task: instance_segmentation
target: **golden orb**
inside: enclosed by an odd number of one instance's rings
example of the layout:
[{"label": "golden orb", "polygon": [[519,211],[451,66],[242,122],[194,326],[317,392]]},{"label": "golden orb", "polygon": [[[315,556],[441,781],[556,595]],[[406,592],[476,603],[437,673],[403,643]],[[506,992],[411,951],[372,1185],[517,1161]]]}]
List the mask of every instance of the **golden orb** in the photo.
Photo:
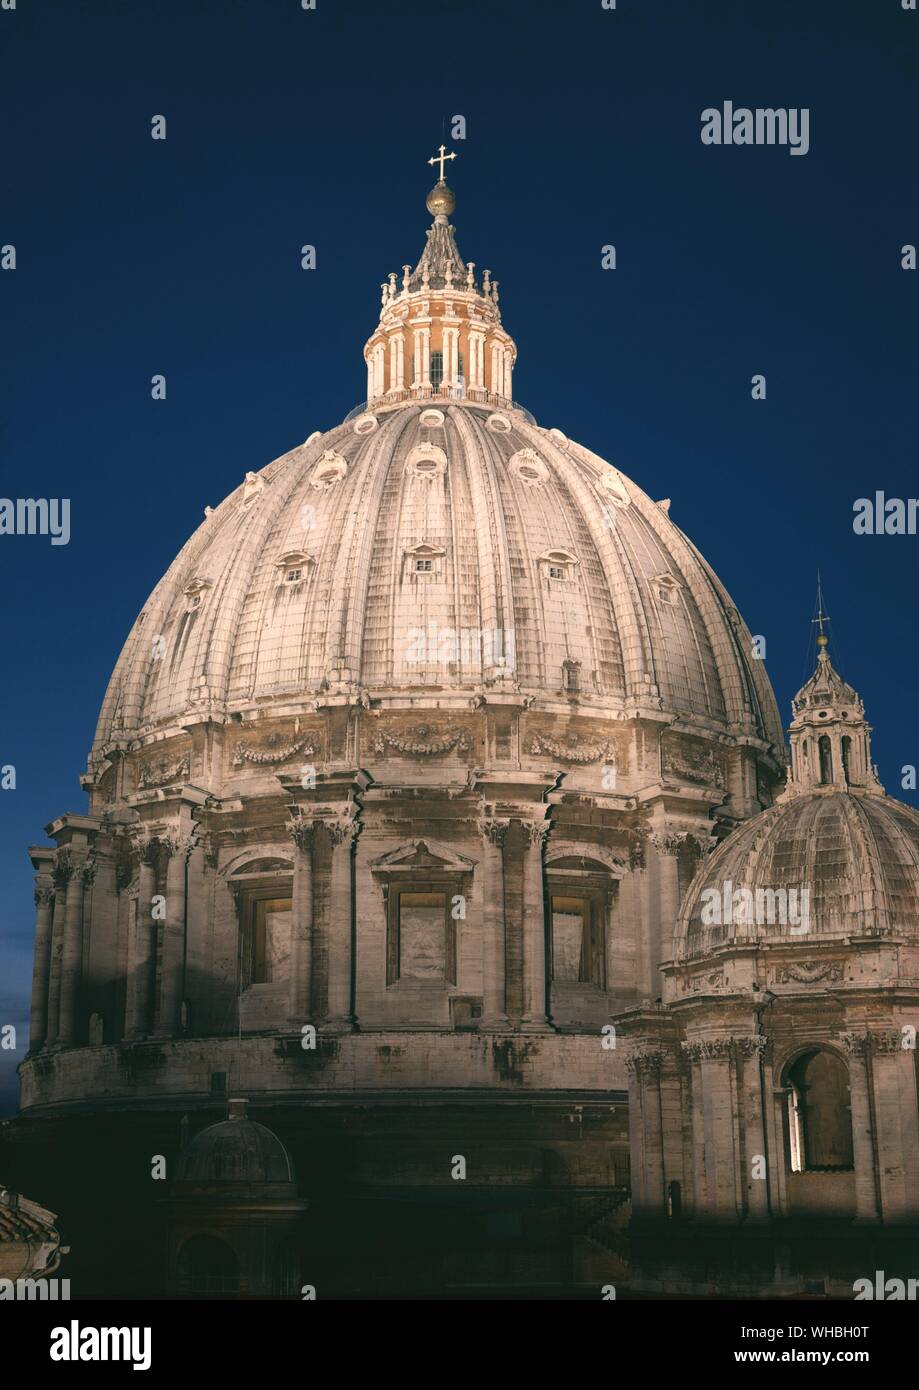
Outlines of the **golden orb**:
[{"label": "golden orb", "polygon": [[429,193],[426,200],[426,206],[431,215],[443,215],[448,216],[454,211],[456,203],[455,195],[442,178]]}]

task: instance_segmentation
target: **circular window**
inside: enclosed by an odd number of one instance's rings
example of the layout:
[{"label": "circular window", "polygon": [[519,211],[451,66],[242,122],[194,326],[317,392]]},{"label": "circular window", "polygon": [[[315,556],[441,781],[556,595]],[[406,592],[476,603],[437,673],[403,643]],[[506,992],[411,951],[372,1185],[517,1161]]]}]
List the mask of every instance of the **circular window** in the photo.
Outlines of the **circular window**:
[{"label": "circular window", "polygon": [[423,443],[415,446],[409,453],[406,462],[406,472],[413,473],[415,476],[429,480],[442,475],[446,472],[447,458],[443,450],[437,446],[429,443]]},{"label": "circular window", "polygon": [[516,452],[509,461],[509,468],[512,474],[522,482],[533,487],[542,483],[548,478],[548,471],[544,462],[536,452],[528,447]]},{"label": "circular window", "polygon": [[443,427],[445,422],[445,416],[441,411],[434,409],[428,409],[423,411],[420,417],[420,423],[423,427],[432,428]]},{"label": "circular window", "polygon": [[364,435],[368,434],[377,428],[378,422],[376,416],[368,413],[357,418],[354,422],[353,429],[356,434],[360,435]]},{"label": "circular window", "polygon": [[563,451],[567,451],[569,443],[567,436],[560,430],[556,428],[549,429],[549,436],[554,444]]},{"label": "circular window", "polygon": [[611,470],[601,475],[598,481],[601,488],[610,502],[615,506],[624,508],[630,505],[631,499],[619,476]]},{"label": "circular window", "polygon": [[496,433],[509,433],[512,427],[511,423],[506,416],[499,414],[492,414],[487,421],[487,428]]},{"label": "circular window", "polygon": [[347,461],[334,451],[327,450],[318,461],[311,477],[311,486],[318,489],[326,489],[332,487],[346,476],[348,469]]},{"label": "circular window", "polygon": [[305,441],[303,447],[307,448],[322,437],[321,432],[317,430],[311,433],[309,437]]}]

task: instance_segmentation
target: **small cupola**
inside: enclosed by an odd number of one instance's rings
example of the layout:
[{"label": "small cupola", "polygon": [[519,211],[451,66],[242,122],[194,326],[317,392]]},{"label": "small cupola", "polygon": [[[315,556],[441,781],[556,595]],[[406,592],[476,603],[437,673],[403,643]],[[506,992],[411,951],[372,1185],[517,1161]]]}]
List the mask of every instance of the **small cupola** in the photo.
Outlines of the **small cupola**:
[{"label": "small cupola", "polygon": [[498,283],[487,269],[477,278],[475,263],[462,260],[449,219],[457,202],[444,177],[444,165],[458,157],[440,145],[439,153],[427,162],[439,168],[439,180],[427,196],[426,205],[433,218],[422,254],[414,269],[404,264],[401,278],[393,271],[381,286],[382,302],[378,327],[365,346],[368,405],[432,399],[461,399],[506,406],[512,404],[512,373],[518,350],[501,323]]},{"label": "small cupola", "polygon": [[823,611],[822,594],[818,592],[818,616],[817,656],[815,672],[792,700],[793,719],[789,727],[791,763],[788,785],[781,799],[816,790],[855,790],[859,792],[884,792],[871,759],[870,730],[860,696],[836,671],[829,654],[829,638],[825,630],[829,618]]}]

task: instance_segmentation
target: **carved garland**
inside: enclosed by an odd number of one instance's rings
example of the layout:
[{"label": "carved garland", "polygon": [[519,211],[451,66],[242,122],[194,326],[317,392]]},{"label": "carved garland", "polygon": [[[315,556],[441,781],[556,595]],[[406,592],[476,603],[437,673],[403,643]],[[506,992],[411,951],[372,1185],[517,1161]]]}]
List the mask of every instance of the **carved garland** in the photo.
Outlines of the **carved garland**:
[{"label": "carved garland", "polygon": [[433,727],[426,725],[421,725],[407,732],[407,736],[403,738],[380,730],[373,742],[373,751],[379,755],[385,755],[388,745],[404,755],[419,756],[430,756],[441,755],[455,749],[459,752],[468,751],[471,747],[471,740],[468,730],[453,730],[439,738],[431,739],[427,736],[434,732]]},{"label": "carved garland", "polygon": [[615,752],[615,746],[607,741],[597,744],[582,744],[575,735],[571,744],[563,744],[544,733],[532,735],[529,746],[530,753],[537,755],[547,753],[563,761],[580,764],[589,764],[610,758]]},{"label": "carved garland", "polygon": [[301,752],[311,757],[316,753],[316,749],[309,736],[278,747],[277,735],[268,738],[263,746],[238,742],[233,750],[232,765],[237,768],[247,762],[258,766],[279,764]]},{"label": "carved garland", "polygon": [[187,753],[171,764],[164,758],[151,761],[140,766],[138,777],[138,784],[143,789],[150,788],[173,782],[190,775],[190,759]]},{"label": "carved garland", "polygon": [[774,977],[775,983],[786,984],[794,982],[803,984],[814,983],[822,980],[839,981],[844,978],[842,964],[837,961],[827,961],[823,962],[802,962],[777,968]]}]

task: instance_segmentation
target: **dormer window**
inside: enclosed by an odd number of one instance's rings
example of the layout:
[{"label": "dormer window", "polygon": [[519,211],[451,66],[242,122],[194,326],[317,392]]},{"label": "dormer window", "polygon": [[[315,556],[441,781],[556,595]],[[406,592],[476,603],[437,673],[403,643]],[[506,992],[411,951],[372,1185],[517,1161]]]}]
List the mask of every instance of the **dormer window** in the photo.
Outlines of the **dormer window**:
[{"label": "dormer window", "polygon": [[554,549],[544,553],[538,560],[539,567],[546,578],[551,581],[562,582],[569,581],[575,578],[577,567],[579,563],[577,557],[567,550]]},{"label": "dormer window", "polygon": [[421,581],[437,581],[443,574],[445,550],[441,547],[426,543],[422,543],[405,552],[403,573],[410,582]]},{"label": "dormer window", "polygon": [[564,692],[568,695],[575,695],[579,693],[580,689],[579,673],[580,669],[580,663],[572,660],[568,660],[563,663],[563,686]]},{"label": "dormer window", "polygon": [[299,550],[292,550],[281,555],[276,562],[278,573],[278,582],[282,585],[295,585],[300,583],[306,575],[309,567],[313,564],[312,558],[304,552]]},{"label": "dormer window", "polygon": [[654,592],[659,603],[669,606],[677,605],[679,592],[682,587],[681,583],[670,573],[665,573],[655,577],[651,582]]},{"label": "dormer window", "polygon": [[204,594],[211,585],[211,580],[199,577],[192,580],[184,589],[186,612],[193,612],[200,608]]}]

